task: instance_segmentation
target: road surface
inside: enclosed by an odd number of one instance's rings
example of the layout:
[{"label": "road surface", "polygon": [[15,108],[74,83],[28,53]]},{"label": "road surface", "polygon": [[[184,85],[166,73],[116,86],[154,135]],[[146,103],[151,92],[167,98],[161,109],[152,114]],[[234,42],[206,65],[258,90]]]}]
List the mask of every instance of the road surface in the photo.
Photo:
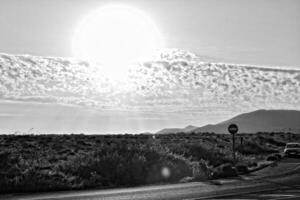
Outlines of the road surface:
[{"label": "road surface", "polygon": [[15,194],[0,196],[1,199],[16,200],[80,200],[84,199],[89,200],[97,200],[101,199],[106,200],[125,200],[138,199],[142,200],[155,199],[184,199],[188,200],[197,199],[300,199],[300,159],[293,159],[284,159],[276,165],[254,173],[249,175],[243,176],[233,179],[226,179],[203,182],[197,182],[177,184],[161,185],[138,187],[133,188],[113,189],[102,190],[76,191],[59,192],[32,194]]},{"label": "road surface", "polygon": [[257,192],[245,194],[231,195],[224,197],[215,198],[213,199],[220,200],[231,200],[235,199],[252,200],[299,200],[300,198],[300,185],[296,185],[292,187],[284,187],[274,190],[269,191]]}]

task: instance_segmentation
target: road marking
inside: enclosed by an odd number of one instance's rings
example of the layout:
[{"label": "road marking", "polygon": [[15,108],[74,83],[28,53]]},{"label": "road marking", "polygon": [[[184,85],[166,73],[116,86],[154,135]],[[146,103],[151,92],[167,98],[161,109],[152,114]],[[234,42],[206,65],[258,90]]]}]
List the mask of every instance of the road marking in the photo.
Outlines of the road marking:
[{"label": "road marking", "polygon": [[300,196],[294,196],[292,197],[277,198],[272,200],[281,200],[292,199],[296,199],[294,198],[300,199]]},{"label": "road marking", "polygon": [[263,194],[258,196],[263,197],[293,197],[297,195],[289,194]]}]

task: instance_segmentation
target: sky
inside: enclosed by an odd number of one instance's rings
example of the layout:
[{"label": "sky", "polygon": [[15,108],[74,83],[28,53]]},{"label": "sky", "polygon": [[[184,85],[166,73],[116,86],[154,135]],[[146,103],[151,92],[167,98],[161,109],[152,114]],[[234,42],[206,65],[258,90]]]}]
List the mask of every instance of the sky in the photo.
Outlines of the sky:
[{"label": "sky", "polygon": [[[155,132],[168,127],[184,127],[190,125],[199,126],[221,122],[239,114],[260,109],[293,109],[300,110],[300,28],[299,17],[300,0],[211,0],[207,1],[197,0],[125,0],[121,1],[77,0],[0,0],[0,133],[16,132],[57,133],[125,133]],[[94,63],[88,63],[72,59],[72,39],[79,22],[92,11],[103,6],[118,3],[141,10],[149,16],[162,34],[166,50],[159,60],[143,63],[129,73],[128,79],[120,80],[111,79],[105,72],[105,68]],[[201,61],[213,61],[213,63],[205,63]]]},{"label": "sky", "polygon": [[179,0],[125,0],[121,1],[95,0],[0,0],[0,52],[16,54],[29,54],[47,56],[72,57],[71,41],[78,23],[92,11],[99,7],[110,4],[124,4],[139,9],[148,15],[154,22],[162,34],[166,48],[177,48],[187,50],[214,61],[222,62],[276,66],[287,66],[299,68],[300,64],[300,28],[299,17],[300,2],[296,0],[214,0],[207,1],[201,0],[191,0],[187,1]]}]

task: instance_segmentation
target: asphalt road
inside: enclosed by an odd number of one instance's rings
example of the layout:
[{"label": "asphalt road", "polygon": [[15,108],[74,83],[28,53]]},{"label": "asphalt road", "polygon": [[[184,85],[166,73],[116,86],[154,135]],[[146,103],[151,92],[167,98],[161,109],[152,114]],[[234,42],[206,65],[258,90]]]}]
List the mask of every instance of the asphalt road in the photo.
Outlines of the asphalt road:
[{"label": "asphalt road", "polygon": [[292,187],[281,187],[281,188],[269,191],[259,192],[250,193],[246,194],[232,195],[224,197],[215,198],[213,199],[223,200],[229,200],[227,199],[235,200],[233,199],[248,200],[299,200],[300,198],[300,185],[296,185]]},{"label": "asphalt road", "polygon": [[261,171],[248,175],[232,179],[226,179],[204,182],[197,182],[177,184],[161,185],[149,186],[130,188],[116,189],[100,190],[78,191],[56,192],[50,193],[28,194],[15,194],[3,196],[0,196],[1,199],[18,200],[79,200],[83,199],[88,200],[97,200],[101,199],[106,200],[125,200],[138,199],[142,200],[155,199],[233,199],[300,199],[300,159],[290,159],[284,159],[276,165],[267,168]]}]

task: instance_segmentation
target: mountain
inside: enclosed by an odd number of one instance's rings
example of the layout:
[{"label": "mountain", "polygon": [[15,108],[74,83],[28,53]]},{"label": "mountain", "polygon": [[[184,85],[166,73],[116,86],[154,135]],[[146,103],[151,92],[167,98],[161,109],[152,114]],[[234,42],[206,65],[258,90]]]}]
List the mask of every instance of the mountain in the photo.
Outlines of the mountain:
[{"label": "mountain", "polygon": [[[239,133],[245,133],[268,132],[278,132],[280,131],[285,132],[289,132],[300,133],[300,111],[294,110],[255,110],[257,111],[241,114],[230,119],[214,125],[210,124],[202,127],[198,127],[191,128],[194,126],[189,126],[185,128],[181,129],[164,129],[164,133],[171,133],[171,131],[178,132],[197,132],[195,133],[204,132],[227,133],[227,128],[229,124],[234,123],[238,125],[239,129]],[[160,131],[157,133],[161,133]]]},{"label": "mountain", "polygon": [[187,126],[184,128],[166,128],[161,130],[156,133],[159,134],[165,134],[172,133],[187,132],[192,132],[194,130],[200,128],[195,126],[190,125],[188,126]]},{"label": "mountain", "polygon": [[175,133],[184,132],[183,129],[179,128],[166,128],[164,129],[163,129],[157,132],[157,134],[162,134]]},{"label": "mountain", "polygon": [[186,127],[183,129],[183,132],[189,132],[194,130],[198,128],[198,127],[190,125]]}]

